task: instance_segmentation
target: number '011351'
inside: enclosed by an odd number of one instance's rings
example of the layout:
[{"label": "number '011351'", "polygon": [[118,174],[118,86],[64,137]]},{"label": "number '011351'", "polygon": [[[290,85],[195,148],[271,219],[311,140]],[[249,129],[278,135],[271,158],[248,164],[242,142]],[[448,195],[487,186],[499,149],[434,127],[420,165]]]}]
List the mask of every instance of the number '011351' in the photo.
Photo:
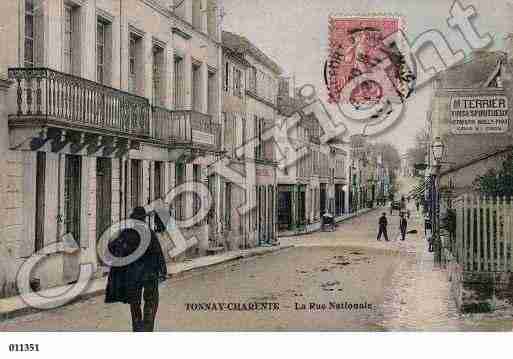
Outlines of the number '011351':
[{"label": "number '011351'", "polygon": [[39,352],[39,344],[9,344],[9,351],[12,352]]}]

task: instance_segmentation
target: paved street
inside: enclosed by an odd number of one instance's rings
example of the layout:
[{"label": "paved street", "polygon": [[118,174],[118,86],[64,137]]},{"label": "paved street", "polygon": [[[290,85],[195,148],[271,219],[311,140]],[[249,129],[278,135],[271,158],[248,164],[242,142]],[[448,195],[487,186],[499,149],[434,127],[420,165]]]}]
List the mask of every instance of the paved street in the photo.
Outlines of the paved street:
[{"label": "paved street", "polygon": [[[420,228],[420,218],[413,212],[410,227],[419,229],[419,234],[409,234],[405,243],[398,240],[398,215],[389,217],[389,234],[392,242],[376,241],[376,222],[382,210],[376,210],[340,224],[336,232],[321,233],[281,240],[282,244],[295,244],[294,248],[286,249],[275,253],[220,265],[202,273],[167,282],[161,286],[161,299],[157,321],[157,330],[330,330],[363,331],[431,330],[512,330],[512,321],[458,316],[449,295],[449,284],[445,273],[433,267],[432,256],[427,250]],[[126,331],[131,329],[128,306],[120,304],[109,305],[103,304],[103,296],[55,310],[21,317],[0,323],[0,331],[50,330],[55,331]],[[279,303],[279,311],[187,311],[187,304],[223,302],[245,303],[254,301]],[[366,307],[358,310],[348,309],[348,303]],[[310,308],[310,302],[328,307]],[[336,309],[329,308],[329,303],[339,303]],[[303,303],[307,310],[299,309]]]}]

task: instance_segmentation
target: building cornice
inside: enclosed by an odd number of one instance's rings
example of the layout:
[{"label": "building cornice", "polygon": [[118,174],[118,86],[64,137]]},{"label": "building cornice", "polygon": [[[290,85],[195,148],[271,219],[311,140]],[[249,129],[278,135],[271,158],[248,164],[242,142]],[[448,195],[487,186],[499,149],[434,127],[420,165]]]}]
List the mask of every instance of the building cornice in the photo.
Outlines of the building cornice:
[{"label": "building cornice", "polygon": [[[156,0],[140,0],[145,4],[162,15],[168,18],[173,20],[183,26],[187,28],[187,30],[193,31],[195,34],[200,36],[206,40],[211,42],[217,46],[221,46],[221,43],[204,32],[200,31],[196,28],[190,23],[186,21],[174,13],[170,8],[163,5],[160,1]],[[176,29],[176,23],[173,22],[172,29]]]}]

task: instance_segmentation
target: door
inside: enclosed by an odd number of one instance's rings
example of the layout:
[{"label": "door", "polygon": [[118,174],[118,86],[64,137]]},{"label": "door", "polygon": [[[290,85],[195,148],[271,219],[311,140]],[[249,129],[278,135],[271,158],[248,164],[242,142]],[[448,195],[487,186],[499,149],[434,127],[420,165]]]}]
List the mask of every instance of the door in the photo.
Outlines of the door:
[{"label": "door", "polygon": [[[63,226],[65,235],[71,234],[77,245],[80,246],[81,240],[80,234],[81,220],[81,161],[81,157],[74,155],[66,155],[65,159],[64,182],[64,190],[63,207],[64,211]],[[70,283],[74,282],[78,279],[80,259],[80,250],[74,254],[69,254],[64,256],[63,266],[64,272],[64,279],[65,283]]]},{"label": "door", "polygon": [[291,223],[291,193],[287,188],[286,192],[285,190],[279,191],[278,208],[278,224],[280,230],[284,230],[288,229],[288,228]]},{"label": "door", "polygon": [[320,211],[321,219],[322,221],[322,217],[326,212],[326,184],[320,184]]},{"label": "door", "polygon": [[132,211],[136,207],[141,205],[141,188],[142,172],[141,161],[132,159],[131,162],[131,203]]},{"label": "door", "polygon": [[112,193],[111,189],[112,181],[112,163],[110,158],[98,158],[96,164],[96,174],[97,178],[96,185],[96,234],[98,241],[106,229],[111,225],[112,219],[111,211],[112,203]]},{"label": "door", "polygon": [[35,245],[34,247],[36,252],[40,250],[44,247],[44,232],[45,210],[45,184],[46,152],[37,152],[36,167],[36,194],[35,192],[36,200],[35,223]]}]

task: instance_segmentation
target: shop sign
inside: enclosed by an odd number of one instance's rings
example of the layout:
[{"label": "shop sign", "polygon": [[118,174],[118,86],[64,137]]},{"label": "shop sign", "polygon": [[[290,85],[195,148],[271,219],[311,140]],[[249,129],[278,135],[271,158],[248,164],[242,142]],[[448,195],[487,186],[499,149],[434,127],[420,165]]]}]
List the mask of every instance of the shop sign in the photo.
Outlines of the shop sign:
[{"label": "shop sign", "polygon": [[453,134],[475,134],[502,133],[507,131],[509,126],[508,105],[508,100],[506,96],[500,95],[476,95],[474,96],[455,96],[450,99],[449,113],[449,123],[450,129]]}]

